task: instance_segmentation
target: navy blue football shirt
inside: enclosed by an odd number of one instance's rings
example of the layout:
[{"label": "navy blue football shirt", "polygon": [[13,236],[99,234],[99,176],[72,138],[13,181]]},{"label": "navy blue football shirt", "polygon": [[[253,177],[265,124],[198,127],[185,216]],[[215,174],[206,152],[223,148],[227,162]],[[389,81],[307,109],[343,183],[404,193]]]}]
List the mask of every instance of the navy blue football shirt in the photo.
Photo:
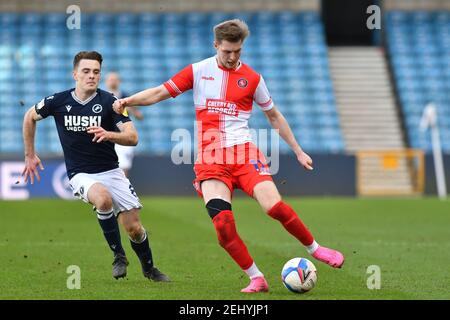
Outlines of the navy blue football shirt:
[{"label": "navy blue football shirt", "polygon": [[75,88],[46,97],[34,106],[37,113],[44,118],[49,116],[53,116],[56,124],[60,141],[63,149],[67,172],[69,179],[78,173],[98,173],[118,168],[118,159],[114,147],[114,143],[108,141],[104,141],[100,143],[92,142],[94,135],[86,133],[89,126],[100,126],[109,131],[117,131],[119,124],[130,121],[129,117],[124,115],[115,113],[112,106],[116,98],[109,92],[99,89],[89,98],[82,102],[75,94]]}]

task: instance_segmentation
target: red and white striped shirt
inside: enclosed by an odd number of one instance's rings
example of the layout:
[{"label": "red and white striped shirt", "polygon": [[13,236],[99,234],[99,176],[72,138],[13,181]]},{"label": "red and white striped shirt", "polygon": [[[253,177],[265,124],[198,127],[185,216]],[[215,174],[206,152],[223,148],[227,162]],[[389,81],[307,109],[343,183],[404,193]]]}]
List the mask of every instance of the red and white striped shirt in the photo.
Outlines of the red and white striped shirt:
[{"label": "red and white striped shirt", "polygon": [[251,116],[253,101],[264,111],[270,110],[274,106],[271,97],[262,76],[241,61],[236,69],[227,69],[219,66],[215,56],[193,64],[189,65],[164,84],[173,98],[192,88],[198,128],[199,151],[212,143],[217,148],[224,148],[252,141],[248,123]]}]

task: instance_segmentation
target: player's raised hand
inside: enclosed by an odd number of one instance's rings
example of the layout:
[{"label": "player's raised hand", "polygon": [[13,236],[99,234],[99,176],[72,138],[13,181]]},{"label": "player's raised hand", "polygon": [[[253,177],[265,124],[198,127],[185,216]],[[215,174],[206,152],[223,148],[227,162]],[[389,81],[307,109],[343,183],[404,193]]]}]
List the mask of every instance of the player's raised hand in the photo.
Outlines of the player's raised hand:
[{"label": "player's raised hand", "polygon": [[122,114],[125,110],[126,104],[126,100],[124,99],[117,99],[113,104],[113,110],[118,114]]},{"label": "player's raised hand", "polygon": [[306,153],[302,151],[297,155],[297,158],[300,163],[305,169],[309,170],[313,170],[313,162],[310,156]]},{"label": "player's raised hand", "polygon": [[37,155],[36,154],[32,156],[25,156],[25,167],[23,171],[21,176],[24,178],[24,183],[27,184],[29,179],[32,185],[33,183],[34,185],[34,178],[35,176],[39,182],[40,180],[40,176],[38,170],[38,166],[40,170],[44,170],[44,168],[41,161]]},{"label": "player's raised hand", "polygon": [[95,126],[91,126],[87,128],[87,133],[92,134],[94,134],[94,137],[92,141],[93,142],[101,143],[103,141],[108,141],[110,137],[109,134],[111,133],[107,131],[102,127]]}]

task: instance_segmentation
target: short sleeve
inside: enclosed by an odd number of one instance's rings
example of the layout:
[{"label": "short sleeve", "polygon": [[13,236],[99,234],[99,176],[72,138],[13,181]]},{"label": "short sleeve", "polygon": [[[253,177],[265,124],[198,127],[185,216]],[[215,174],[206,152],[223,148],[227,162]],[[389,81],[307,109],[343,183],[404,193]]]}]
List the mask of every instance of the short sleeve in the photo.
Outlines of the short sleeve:
[{"label": "short sleeve", "polygon": [[260,76],[260,80],[258,85],[255,91],[253,99],[260,107],[263,111],[268,111],[273,108],[274,105],[268,89],[262,76]]},{"label": "short sleeve", "polygon": [[37,114],[44,118],[48,117],[49,115],[53,115],[54,96],[48,96],[36,104],[34,106],[35,110]]},{"label": "short sleeve", "polygon": [[189,65],[171,78],[171,79],[164,83],[164,85],[171,95],[172,97],[176,97],[180,94],[193,88],[193,72],[192,65]]}]

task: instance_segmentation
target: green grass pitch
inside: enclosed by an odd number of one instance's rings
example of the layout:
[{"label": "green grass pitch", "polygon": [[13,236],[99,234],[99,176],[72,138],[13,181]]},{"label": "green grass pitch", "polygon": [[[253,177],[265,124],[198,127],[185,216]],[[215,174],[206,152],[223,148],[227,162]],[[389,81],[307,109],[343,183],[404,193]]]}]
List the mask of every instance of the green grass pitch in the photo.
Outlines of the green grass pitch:
[{"label": "green grass pitch", "polygon": [[[318,284],[313,290],[305,294],[294,294],[285,289],[280,280],[281,267],[289,259],[298,256],[309,257],[303,247],[283,229],[281,225],[264,214],[255,201],[247,198],[234,198],[233,208],[239,232],[259,267],[266,276],[270,287],[270,293],[247,295],[240,293],[240,289],[248,284],[248,280],[218,244],[213,226],[199,198],[141,198],[144,205],[141,215],[144,225],[149,231],[156,265],[173,279],[172,283],[153,283],[142,276],[139,263],[122,228],[123,243],[130,262],[126,279],[116,280],[111,277],[112,257],[90,206],[80,201],[36,200],[19,202],[0,201],[0,299],[225,299],[282,299],[450,299],[450,203],[431,198],[414,199],[286,198],[314,234],[319,243],[341,250],[347,257],[342,269],[335,270],[311,258],[318,270]],[[367,267],[375,264],[381,269],[381,289],[367,289]],[[66,268],[71,265],[78,265],[81,271],[81,289],[68,290],[66,283],[69,276]]]}]

